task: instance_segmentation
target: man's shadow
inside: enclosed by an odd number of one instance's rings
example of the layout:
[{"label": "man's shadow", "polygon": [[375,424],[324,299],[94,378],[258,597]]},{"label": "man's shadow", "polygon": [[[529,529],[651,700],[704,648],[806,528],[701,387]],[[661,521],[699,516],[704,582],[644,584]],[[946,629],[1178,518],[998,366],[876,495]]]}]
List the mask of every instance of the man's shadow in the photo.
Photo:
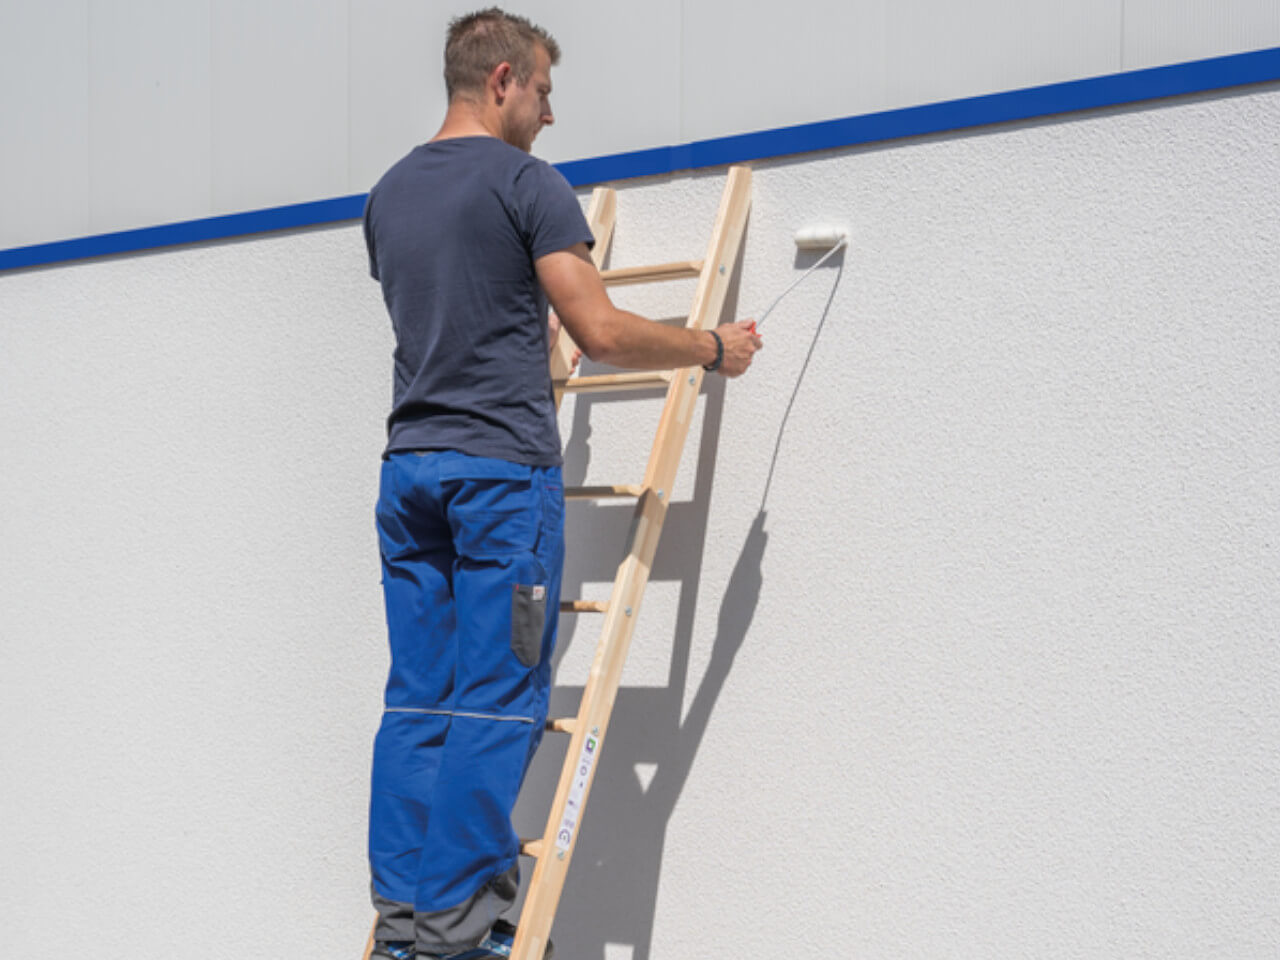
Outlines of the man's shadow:
[{"label": "man's shadow", "polygon": [[[553,929],[557,955],[582,960],[604,960],[609,943],[609,960],[648,960],[668,825],[689,775],[716,702],[754,617],[762,584],[762,560],[767,541],[763,508],[756,516],[723,594],[709,663],[684,714],[710,502],[725,395],[724,379],[709,376],[705,381],[703,423],[692,499],[670,505],[650,581],[676,581],[680,586],[668,680],[666,687],[620,687]],[[586,581],[599,581],[601,569],[614,570],[624,550],[632,508],[575,504],[586,509],[568,517],[570,553],[564,576],[564,597],[576,597]],[[514,819],[521,836],[541,835],[565,756],[567,739],[549,733],[532,767]],[[566,454],[566,472],[578,483],[584,475],[589,412],[580,397]],[[597,639],[599,620],[567,616],[562,624],[561,649]],[[577,713],[583,687],[558,684],[552,691],[551,716],[571,716]],[[668,643],[665,637],[646,632],[641,619],[632,645]],[[573,545],[586,543],[585,552],[573,557]],[[532,875],[531,861],[522,862],[525,879]]]}]

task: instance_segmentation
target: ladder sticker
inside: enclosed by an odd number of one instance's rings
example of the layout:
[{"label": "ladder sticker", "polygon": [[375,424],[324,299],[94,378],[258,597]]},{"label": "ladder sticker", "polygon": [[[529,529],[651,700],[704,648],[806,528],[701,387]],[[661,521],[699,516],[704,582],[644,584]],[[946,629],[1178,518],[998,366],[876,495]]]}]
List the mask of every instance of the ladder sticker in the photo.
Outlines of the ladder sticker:
[{"label": "ladder sticker", "polygon": [[601,738],[593,733],[586,737],[579,759],[566,803],[565,811],[556,838],[556,848],[566,854],[572,843],[581,813],[583,800],[598,753]]}]

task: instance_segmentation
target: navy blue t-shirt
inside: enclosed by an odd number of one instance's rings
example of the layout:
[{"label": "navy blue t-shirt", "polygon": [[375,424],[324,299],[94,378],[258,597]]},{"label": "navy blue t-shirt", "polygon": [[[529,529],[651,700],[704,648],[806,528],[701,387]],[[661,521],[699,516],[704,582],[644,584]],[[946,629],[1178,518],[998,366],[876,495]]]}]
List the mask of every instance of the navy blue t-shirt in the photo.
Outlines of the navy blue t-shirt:
[{"label": "navy blue t-shirt", "polygon": [[496,138],[480,136],[433,141],[417,147],[384,175],[368,196],[364,225],[372,275],[380,281],[395,332],[393,400],[386,451],[445,449],[538,466],[560,465],[561,451],[548,363],[547,302],[535,275],[535,259],[593,239],[575,195],[563,176],[551,166]]}]

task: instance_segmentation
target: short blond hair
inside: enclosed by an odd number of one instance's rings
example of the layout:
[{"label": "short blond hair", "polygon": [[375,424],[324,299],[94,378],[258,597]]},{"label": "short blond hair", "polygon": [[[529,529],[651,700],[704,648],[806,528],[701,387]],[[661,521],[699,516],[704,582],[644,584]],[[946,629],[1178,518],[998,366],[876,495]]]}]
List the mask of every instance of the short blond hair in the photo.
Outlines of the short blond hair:
[{"label": "short blond hair", "polygon": [[559,62],[560,50],[556,41],[547,31],[524,18],[493,7],[456,18],[450,22],[446,40],[444,75],[448,99],[478,95],[483,92],[485,81],[491,71],[504,61],[510,63],[516,82],[522,85],[528,82],[535,67],[535,46],[540,45],[548,52],[552,66]]}]

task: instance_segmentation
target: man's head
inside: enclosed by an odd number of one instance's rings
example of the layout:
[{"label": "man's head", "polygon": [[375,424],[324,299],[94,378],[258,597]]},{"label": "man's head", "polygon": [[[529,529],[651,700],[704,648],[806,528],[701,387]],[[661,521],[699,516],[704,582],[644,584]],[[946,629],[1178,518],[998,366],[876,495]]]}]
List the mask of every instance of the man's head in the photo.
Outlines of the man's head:
[{"label": "man's head", "polygon": [[547,31],[524,18],[507,13],[497,8],[489,8],[451,21],[446,42],[444,75],[450,104],[461,101],[484,105],[491,103],[499,109],[504,140],[528,152],[540,128],[554,121],[548,99],[551,91],[550,68],[559,61],[559,46]]}]

